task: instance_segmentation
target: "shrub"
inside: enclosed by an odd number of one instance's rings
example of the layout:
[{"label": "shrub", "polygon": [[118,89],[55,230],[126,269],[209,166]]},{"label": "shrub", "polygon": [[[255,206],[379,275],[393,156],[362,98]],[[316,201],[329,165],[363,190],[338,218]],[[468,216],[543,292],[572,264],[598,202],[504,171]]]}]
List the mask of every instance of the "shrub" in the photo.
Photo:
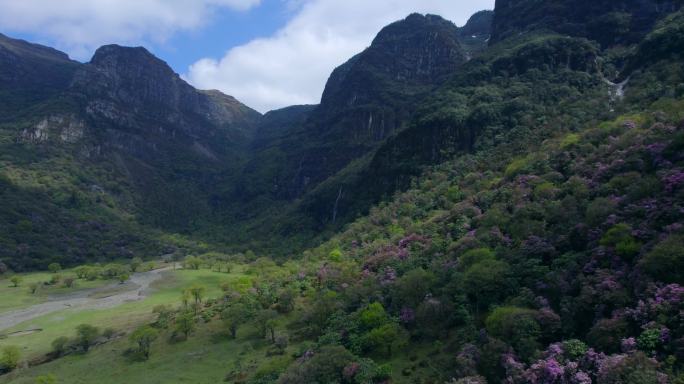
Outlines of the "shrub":
[{"label": "shrub", "polygon": [[54,353],[56,356],[60,356],[64,354],[67,350],[69,346],[69,342],[70,342],[69,338],[64,336],[61,336],[56,339],[51,343],[53,355]]},{"label": "shrub", "polygon": [[7,346],[2,348],[0,355],[0,372],[8,372],[14,370],[18,365],[21,358],[21,353],[19,348],[15,346]]}]

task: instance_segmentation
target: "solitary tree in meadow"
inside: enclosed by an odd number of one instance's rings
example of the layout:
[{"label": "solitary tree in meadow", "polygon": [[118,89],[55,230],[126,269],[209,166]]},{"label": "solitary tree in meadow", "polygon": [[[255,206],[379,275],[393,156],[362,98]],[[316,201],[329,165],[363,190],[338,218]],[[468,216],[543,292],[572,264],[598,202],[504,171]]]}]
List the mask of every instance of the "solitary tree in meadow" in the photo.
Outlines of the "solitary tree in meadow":
[{"label": "solitary tree in meadow", "polygon": [[133,332],[130,337],[131,342],[137,345],[137,352],[145,359],[143,360],[148,360],[150,355],[150,350],[152,342],[157,339],[159,334],[157,330],[147,325],[140,327]]},{"label": "solitary tree in meadow", "polygon": [[86,324],[80,324],[76,329],[77,335],[76,340],[78,345],[82,348],[84,352],[87,352],[89,349],[95,342],[99,336],[99,329],[94,326]]},{"label": "solitary tree in meadow", "polygon": [[60,271],[61,271],[62,268],[60,264],[58,263],[52,263],[48,265],[49,272],[56,273]]},{"label": "solitary tree in meadow", "polygon": [[10,281],[13,285],[15,288],[19,286],[23,279],[19,276],[12,276],[10,280]]}]

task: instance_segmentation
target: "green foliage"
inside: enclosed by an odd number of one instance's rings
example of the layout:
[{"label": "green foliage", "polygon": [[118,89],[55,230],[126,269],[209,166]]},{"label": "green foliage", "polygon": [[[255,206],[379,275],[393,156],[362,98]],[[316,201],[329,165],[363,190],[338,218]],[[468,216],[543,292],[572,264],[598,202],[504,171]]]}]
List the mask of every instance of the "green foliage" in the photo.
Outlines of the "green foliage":
[{"label": "green foliage", "polygon": [[370,329],[382,326],[390,320],[384,308],[381,303],[376,302],[370,304],[364,309],[360,312],[359,317],[361,323],[365,328]]},{"label": "green foliage", "polygon": [[626,224],[622,223],[614,226],[606,232],[606,234],[601,238],[600,243],[601,245],[613,247],[618,255],[627,258],[633,258],[640,250],[642,245],[632,236],[632,229]]},{"label": "green foliage", "polygon": [[188,335],[194,331],[196,327],[196,322],[194,313],[190,311],[185,311],[178,314],[175,319],[175,332],[183,334],[184,338],[187,339]]},{"label": "green foliage", "polygon": [[237,331],[239,326],[247,322],[253,315],[251,308],[245,303],[238,301],[231,304],[221,313],[221,317],[226,324],[228,328],[233,339],[237,338]]},{"label": "green foliage", "polygon": [[19,364],[21,357],[21,353],[20,349],[16,346],[10,346],[12,345],[3,347],[0,351],[0,372],[8,372],[14,370]]},{"label": "green foliage", "polygon": [[587,352],[588,348],[587,344],[577,339],[570,339],[572,340],[567,340],[563,342],[563,347],[566,353],[571,359],[575,360],[583,356]]},{"label": "green foliage", "polygon": [[203,263],[202,259],[199,258],[195,256],[189,256],[185,258],[184,263],[184,267],[187,268],[197,270],[201,267]]},{"label": "green foliage", "polygon": [[355,356],[341,346],[327,346],[313,352],[313,357],[306,360],[301,364],[292,364],[278,379],[277,384],[283,384],[316,383],[327,383],[344,382],[343,369],[356,360]]},{"label": "green foliage", "polygon": [[132,333],[129,338],[131,342],[136,345],[136,352],[145,360],[149,359],[151,344],[159,337],[159,332],[155,329],[149,326],[141,326]]},{"label": "green foliage", "polygon": [[100,335],[100,330],[96,327],[91,325],[85,324],[80,324],[76,329],[76,343],[84,352],[88,352],[91,346],[95,344]]},{"label": "green foliage", "polygon": [[487,248],[480,248],[476,249],[473,249],[466,252],[458,258],[459,263],[459,267],[463,270],[467,270],[474,265],[486,261],[492,261],[496,259],[494,252]]},{"label": "green foliage", "polygon": [[52,374],[47,374],[49,375],[42,375],[37,377],[36,380],[36,384],[57,384],[58,381],[56,376]]},{"label": "green foliage", "polygon": [[661,342],[661,330],[653,328],[652,329],[648,329],[642,332],[637,339],[637,344],[639,349],[649,354],[653,354],[657,349]]},{"label": "green foliage", "polygon": [[70,341],[68,337],[64,336],[61,336],[52,341],[52,352],[57,356],[61,356],[68,350]]},{"label": "green foliage", "polygon": [[15,275],[10,278],[10,281],[15,288],[19,286],[23,280],[20,276]]},{"label": "green foliage", "polygon": [[653,277],[668,282],[684,284],[684,236],[680,235],[672,235],[656,245],[640,262],[641,267],[649,274]]},{"label": "green foliage", "polygon": [[402,347],[407,343],[408,335],[402,327],[394,323],[388,323],[375,328],[374,328],[364,335],[363,342],[366,348],[372,349],[385,350],[388,356],[392,355],[393,348],[397,346]]},{"label": "green foliage", "polygon": [[538,347],[537,343],[542,331],[539,324],[536,319],[536,312],[532,310],[515,307],[499,307],[494,309],[485,322],[487,331],[493,336],[510,343],[520,355],[524,359],[531,358]]},{"label": "green foliage", "polygon": [[432,273],[421,268],[417,268],[408,272],[397,281],[396,286],[393,291],[398,301],[412,307],[416,307],[425,297],[430,291],[435,281],[435,277]]},{"label": "green foliage", "polygon": [[341,250],[338,248],[336,248],[329,252],[329,259],[334,262],[338,262],[341,261],[342,255],[343,255]]},{"label": "green foliage", "polygon": [[470,296],[473,301],[477,303],[478,308],[486,310],[490,306],[506,295],[509,290],[509,283],[507,279],[510,271],[510,267],[506,262],[497,260],[485,260],[473,265],[465,271],[463,282],[465,292]]},{"label": "green foliage", "polygon": [[58,263],[52,263],[48,265],[48,270],[53,273],[57,273],[57,272],[61,271],[62,268],[60,264]]}]

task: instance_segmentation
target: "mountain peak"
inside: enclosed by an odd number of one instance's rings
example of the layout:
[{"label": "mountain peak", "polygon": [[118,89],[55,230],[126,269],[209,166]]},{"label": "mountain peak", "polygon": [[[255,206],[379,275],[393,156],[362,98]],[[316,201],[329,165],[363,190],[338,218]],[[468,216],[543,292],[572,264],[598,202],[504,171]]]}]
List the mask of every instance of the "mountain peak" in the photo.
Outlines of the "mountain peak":
[{"label": "mountain peak", "polygon": [[380,31],[373,42],[374,46],[384,41],[411,36],[418,36],[428,31],[433,32],[438,31],[442,31],[446,33],[456,33],[457,27],[451,22],[437,15],[413,13],[404,19],[393,23],[387,26]]},{"label": "mountain peak", "polygon": [[424,15],[415,13],[402,20],[392,23],[381,30],[373,41],[370,47],[335,70],[331,76],[324,92],[322,103],[362,104],[377,99],[372,82],[380,84],[378,79],[382,78],[411,86],[425,86],[441,81],[466,60],[466,55],[459,41],[458,29],[453,23],[435,15]]},{"label": "mountain peak", "polygon": [[120,69],[140,70],[140,68],[145,68],[156,67],[172,77],[175,74],[168,64],[155,56],[144,47],[129,47],[114,44],[103,46],[97,49],[89,64],[99,68]]}]

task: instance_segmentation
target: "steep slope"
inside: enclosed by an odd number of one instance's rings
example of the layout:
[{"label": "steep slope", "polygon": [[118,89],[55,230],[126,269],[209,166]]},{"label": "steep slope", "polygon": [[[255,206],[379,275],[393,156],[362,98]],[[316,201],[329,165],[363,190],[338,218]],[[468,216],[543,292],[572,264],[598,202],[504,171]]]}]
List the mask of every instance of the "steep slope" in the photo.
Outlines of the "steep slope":
[{"label": "steep slope", "polygon": [[0,121],[9,121],[15,118],[25,108],[38,102],[42,101],[67,88],[79,64],[69,59],[67,55],[54,49],[20,40],[12,39],[0,33]]},{"label": "steep slope", "polygon": [[287,154],[287,159],[277,174],[281,188],[276,198],[293,199],[337,172],[351,161],[376,147],[382,140],[403,128],[417,101],[466,61],[466,56],[458,40],[458,29],[451,23],[437,16],[415,14],[383,29],[374,40],[370,47],[335,70],[326,84],[321,103],[312,113],[304,125],[293,131],[278,144]]},{"label": "steep slope", "polygon": [[[310,240],[332,217],[334,196],[329,206],[318,212],[296,211],[297,203],[310,201],[309,193],[351,164],[361,161],[377,148],[389,137],[403,130],[419,102],[484,46],[489,33],[488,23],[491,19],[491,12],[484,12],[473,18],[468,27],[468,52],[461,43],[464,35],[458,27],[438,16],[414,14],[383,29],[367,49],[336,69],[327,82],[320,104],[308,112],[305,119],[282,129],[286,134],[271,137],[270,143],[261,142],[239,180],[232,184],[236,186],[232,200],[239,202],[241,212],[247,206],[247,225],[262,234],[256,239],[268,239],[275,232]],[[282,245],[278,242],[266,244],[282,250]],[[235,218],[240,212],[226,215]]]},{"label": "steep slope", "polygon": [[617,44],[628,44],[640,41],[652,28],[658,19],[676,10],[684,4],[681,0],[608,0],[568,2],[563,0],[538,1],[534,0],[497,0],[493,29],[492,41],[496,42],[508,37],[534,30],[546,30],[578,37],[585,37],[599,42],[605,47]]},{"label": "steep slope", "polygon": [[[144,239],[138,235],[156,233],[139,229],[141,224],[173,231],[187,231],[201,227],[212,219],[212,186],[220,175],[240,166],[261,115],[220,92],[194,90],[165,64],[143,48],[108,46],[98,49],[90,63],[80,64],[70,61],[65,55],[52,50],[5,38],[2,43],[15,55],[0,64],[3,75],[2,94],[23,99],[13,118],[0,125],[0,144],[3,153],[1,174],[6,182],[3,197],[6,207],[0,216],[0,223],[4,228],[2,257],[15,267],[42,265],[45,259],[61,259],[65,261],[118,257],[121,252],[84,250],[56,245],[64,234],[78,227],[75,242],[84,242],[96,249],[111,241],[118,241],[124,249],[132,242],[119,239],[131,235],[141,245],[154,243],[150,237]],[[43,235],[27,238],[11,228],[30,221]],[[39,251],[20,257],[20,250],[28,247]],[[86,222],[100,222],[90,229]],[[50,249],[60,251],[50,255]]]},{"label": "steep slope", "polygon": [[[434,92],[416,111],[406,129],[389,138],[371,155],[341,174],[326,181],[303,200],[299,208],[308,217],[314,217],[321,222],[329,222],[333,215],[341,222],[365,213],[371,203],[409,186],[412,178],[420,174],[426,165],[439,163],[457,154],[476,151],[507,142],[512,144],[519,135],[536,135],[541,139],[554,134],[556,125],[562,121],[577,127],[614,109],[621,87],[617,84],[629,78],[636,69],[634,64],[648,55],[631,55],[637,48],[634,44],[628,45],[631,49],[611,50],[611,44],[639,42],[654,23],[677,7],[668,2],[658,4],[606,2],[544,2],[543,6],[538,2],[513,1],[498,3],[493,25],[496,40],[486,52],[462,66],[447,83]],[[584,28],[591,24],[590,18],[607,16],[619,8],[642,19],[632,27],[628,40],[622,30],[603,29],[592,35],[585,30],[572,32],[576,37],[556,34],[555,30],[567,33],[559,20],[548,21],[543,17],[552,16],[560,8],[569,11],[559,13],[565,17],[572,17],[574,8],[578,9],[574,23]],[[677,39],[665,43],[675,32],[671,30],[651,35],[648,40],[660,35],[659,46],[672,57]],[[520,35],[506,32],[517,19],[528,33]],[[569,108],[584,109],[584,114],[568,116]],[[659,73],[665,78],[673,68],[667,67]],[[545,125],[538,125],[539,118],[547,121]],[[601,42],[606,42],[607,49],[602,48]],[[537,17],[527,19],[532,12]]]}]

